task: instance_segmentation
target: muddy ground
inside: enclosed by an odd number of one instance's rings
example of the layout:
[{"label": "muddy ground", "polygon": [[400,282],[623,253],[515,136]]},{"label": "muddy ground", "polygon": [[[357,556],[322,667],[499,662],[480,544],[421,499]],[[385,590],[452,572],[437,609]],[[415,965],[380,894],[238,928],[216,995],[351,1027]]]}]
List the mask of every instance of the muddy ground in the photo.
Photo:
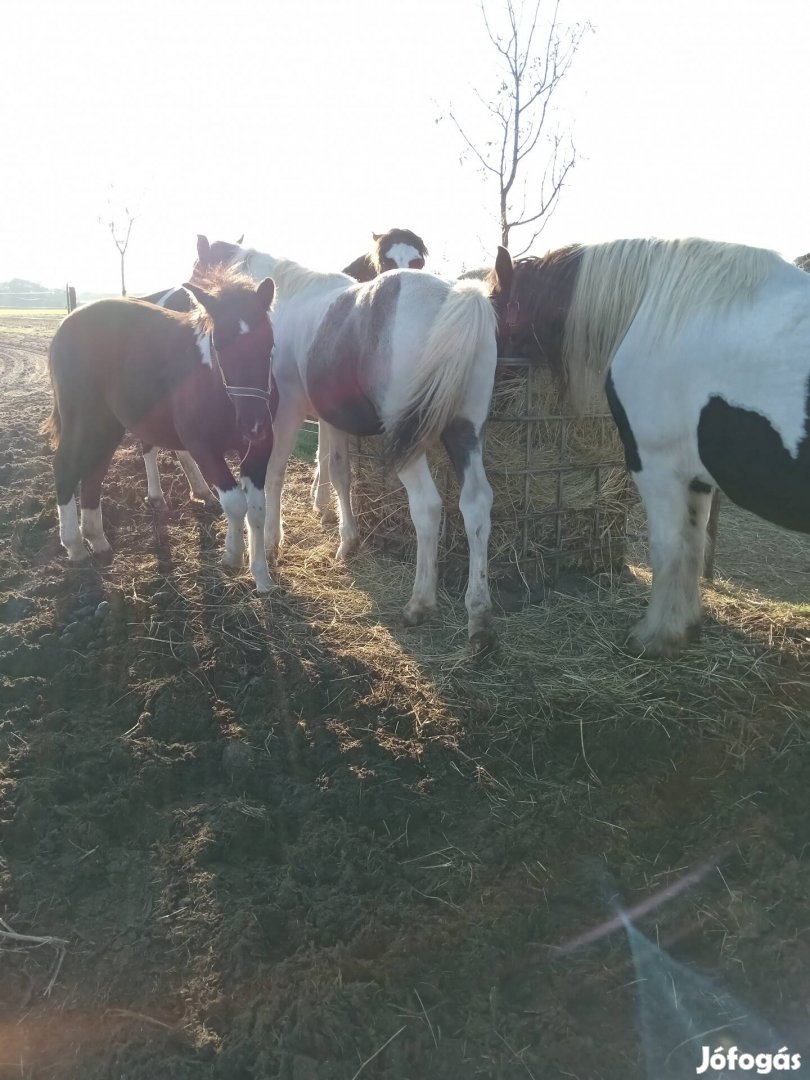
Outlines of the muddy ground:
[{"label": "muddy ground", "polygon": [[[114,563],[70,570],[59,548],[48,448],[38,430],[50,407],[43,358],[56,318],[5,316],[0,328],[0,1076],[26,1078],[406,1080],[557,1078],[624,1080],[695,1076],[703,1045],[810,1053],[810,832],[808,828],[810,681],[810,543],[726,509],[704,641],[675,664],[630,661],[620,649],[621,633],[643,607],[648,579],[641,561],[629,580],[586,582],[570,596],[500,618],[501,651],[478,668],[467,661],[460,599],[448,595],[439,625],[405,630],[397,622],[412,570],[365,549],[347,569],[333,565],[334,535],[324,534],[307,507],[308,466],[294,462],[285,498],[287,545],[272,598],[255,597],[248,578],[220,570],[222,518],[189,502],[183,478],[170,456],[163,459],[169,516],[159,519],[142,504],[146,481],[134,446],[121,448],[108,478],[103,503]],[[620,907],[634,914],[632,936],[610,925]]]}]

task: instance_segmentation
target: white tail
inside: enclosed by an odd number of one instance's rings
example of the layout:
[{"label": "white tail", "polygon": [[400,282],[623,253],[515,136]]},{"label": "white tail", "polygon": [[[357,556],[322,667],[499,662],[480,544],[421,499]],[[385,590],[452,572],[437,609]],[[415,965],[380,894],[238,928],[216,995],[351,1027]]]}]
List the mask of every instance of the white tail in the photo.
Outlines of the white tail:
[{"label": "white tail", "polygon": [[404,404],[386,425],[389,431],[392,459],[398,465],[405,464],[446,429],[467,393],[473,368],[479,356],[481,346],[489,339],[494,343],[496,338],[496,314],[484,286],[478,281],[465,280],[454,283],[432,325],[419,362],[406,387]]}]

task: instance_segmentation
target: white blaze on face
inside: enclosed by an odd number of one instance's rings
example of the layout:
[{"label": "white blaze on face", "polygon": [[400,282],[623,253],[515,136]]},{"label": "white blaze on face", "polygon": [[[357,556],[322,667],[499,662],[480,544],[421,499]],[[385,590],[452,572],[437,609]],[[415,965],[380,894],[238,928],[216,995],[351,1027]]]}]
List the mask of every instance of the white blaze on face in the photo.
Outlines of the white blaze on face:
[{"label": "white blaze on face", "polygon": [[250,329],[248,325],[244,320],[240,319],[239,324],[239,331],[240,335],[244,335],[249,333]]},{"label": "white blaze on face", "polygon": [[202,363],[210,368],[213,368],[213,360],[209,335],[199,330],[196,336],[197,344],[201,357]]},{"label": "white blaze on face", "polygon": [[411,245],[400,243],[392,245],[384,254],[384,258],[395,263],[398,268],[408,268],[411,260],[422,259],[422,255],[416,248]]}]

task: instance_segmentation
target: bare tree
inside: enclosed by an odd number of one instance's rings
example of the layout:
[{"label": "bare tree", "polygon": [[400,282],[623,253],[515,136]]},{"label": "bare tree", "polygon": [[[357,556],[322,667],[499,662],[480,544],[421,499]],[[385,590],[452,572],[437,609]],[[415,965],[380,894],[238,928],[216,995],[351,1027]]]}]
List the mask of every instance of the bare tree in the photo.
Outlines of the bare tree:
[{"label": "bare tree", "polygon": [[121,278],[121,295],[126,297],[125,264],[126,254],[130,240],[133,226],[137,216],[136,211],[130,209],[132,202],[128,196],[126,203],[119,193],[115,184],[110,182],[107,193],[106,208],[98,218],[98,223],[108,230],[119,253]]},{"label": "bare tree", "polygon": [[134,222],[136,216],[125,206],[124,211],[125,222],[116,221],[114,217],[106,223],[108,227],[120,256],[121,284],[121,295],[126,297],[125,272],[125,258]]},{"label": "bare tree", "polygon": [[[560,0],[533,0],[527,7],[523,0],[517,10],[515,0],[502,0],[509,25],[501,33],[494,28],[494,0],[481,0],[481,10],[489,39],[498,53],[499,85],[491,100],[476,90],[477,97],[487,113],[488,134],[483,141],[474,140],[451,107],[449,115],[472,154],[485,172],[498,180],[500,241],[508,247],[511,229],[532,225],[533,233],[518,255],[527,253],[555,209],[566,178],[576,162],[576,151],[570,133],[555,125],[553,98],[572,62],[585,33],[591,29],[589,23],[564,26],[559,19]],[[542,149],[547,151],[541,167],[534,167]],[[544,3],[550,14],[540,24],[541,8]]]}]

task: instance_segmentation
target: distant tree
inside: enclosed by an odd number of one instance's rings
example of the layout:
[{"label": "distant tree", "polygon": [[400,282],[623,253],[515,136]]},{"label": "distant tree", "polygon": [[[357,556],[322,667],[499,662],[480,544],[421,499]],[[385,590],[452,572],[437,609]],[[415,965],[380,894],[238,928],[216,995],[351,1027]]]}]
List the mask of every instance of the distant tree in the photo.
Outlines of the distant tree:
[{"label": "distant tree", "polygon": [[[452,106],[449,113],[468,150],[477,160],[482,170],[497,182],[501,243],[508,247],[512,229],[532,227],[532,234],[517,255],[526,253],[542,231],[558,203],[563,186],[577,158],[570,131],[563,131],[555,122],[553,98],[570,67],[585,33],[591,29],[589,23],[567,26],[559,21],[560,0],[522,0],[517,7],[514,0],[481,0],[481,11],[488,36],[497,54],[497,86],[491,94],[475,92],[485,112],[485,134],[479,140],[470,133],[479,128],[462,123]],[[496,19],[505,26],[502,31],[495,28]]]},{"label": "distant tree", "polygon": [[126,297],[125,270],[125,261],[126,253],[129,243],[133,225],[135,221],[135,216],[126,206],[123,211],[124,218],[123,222],[114,218],[106,222],[120,256],[121,288],[121,295]]},{"label": "distant tree", "polygon": [[106,208],[103,214],[98,216],[98,222],[109,231],[118,252],[120,261],[121,285],[121,295],[126,297],[125,262],[133,226],[136,219],[136,212],[130,209],[132,203],[121,198],[114,183],[110,183],[108,190]]}]

